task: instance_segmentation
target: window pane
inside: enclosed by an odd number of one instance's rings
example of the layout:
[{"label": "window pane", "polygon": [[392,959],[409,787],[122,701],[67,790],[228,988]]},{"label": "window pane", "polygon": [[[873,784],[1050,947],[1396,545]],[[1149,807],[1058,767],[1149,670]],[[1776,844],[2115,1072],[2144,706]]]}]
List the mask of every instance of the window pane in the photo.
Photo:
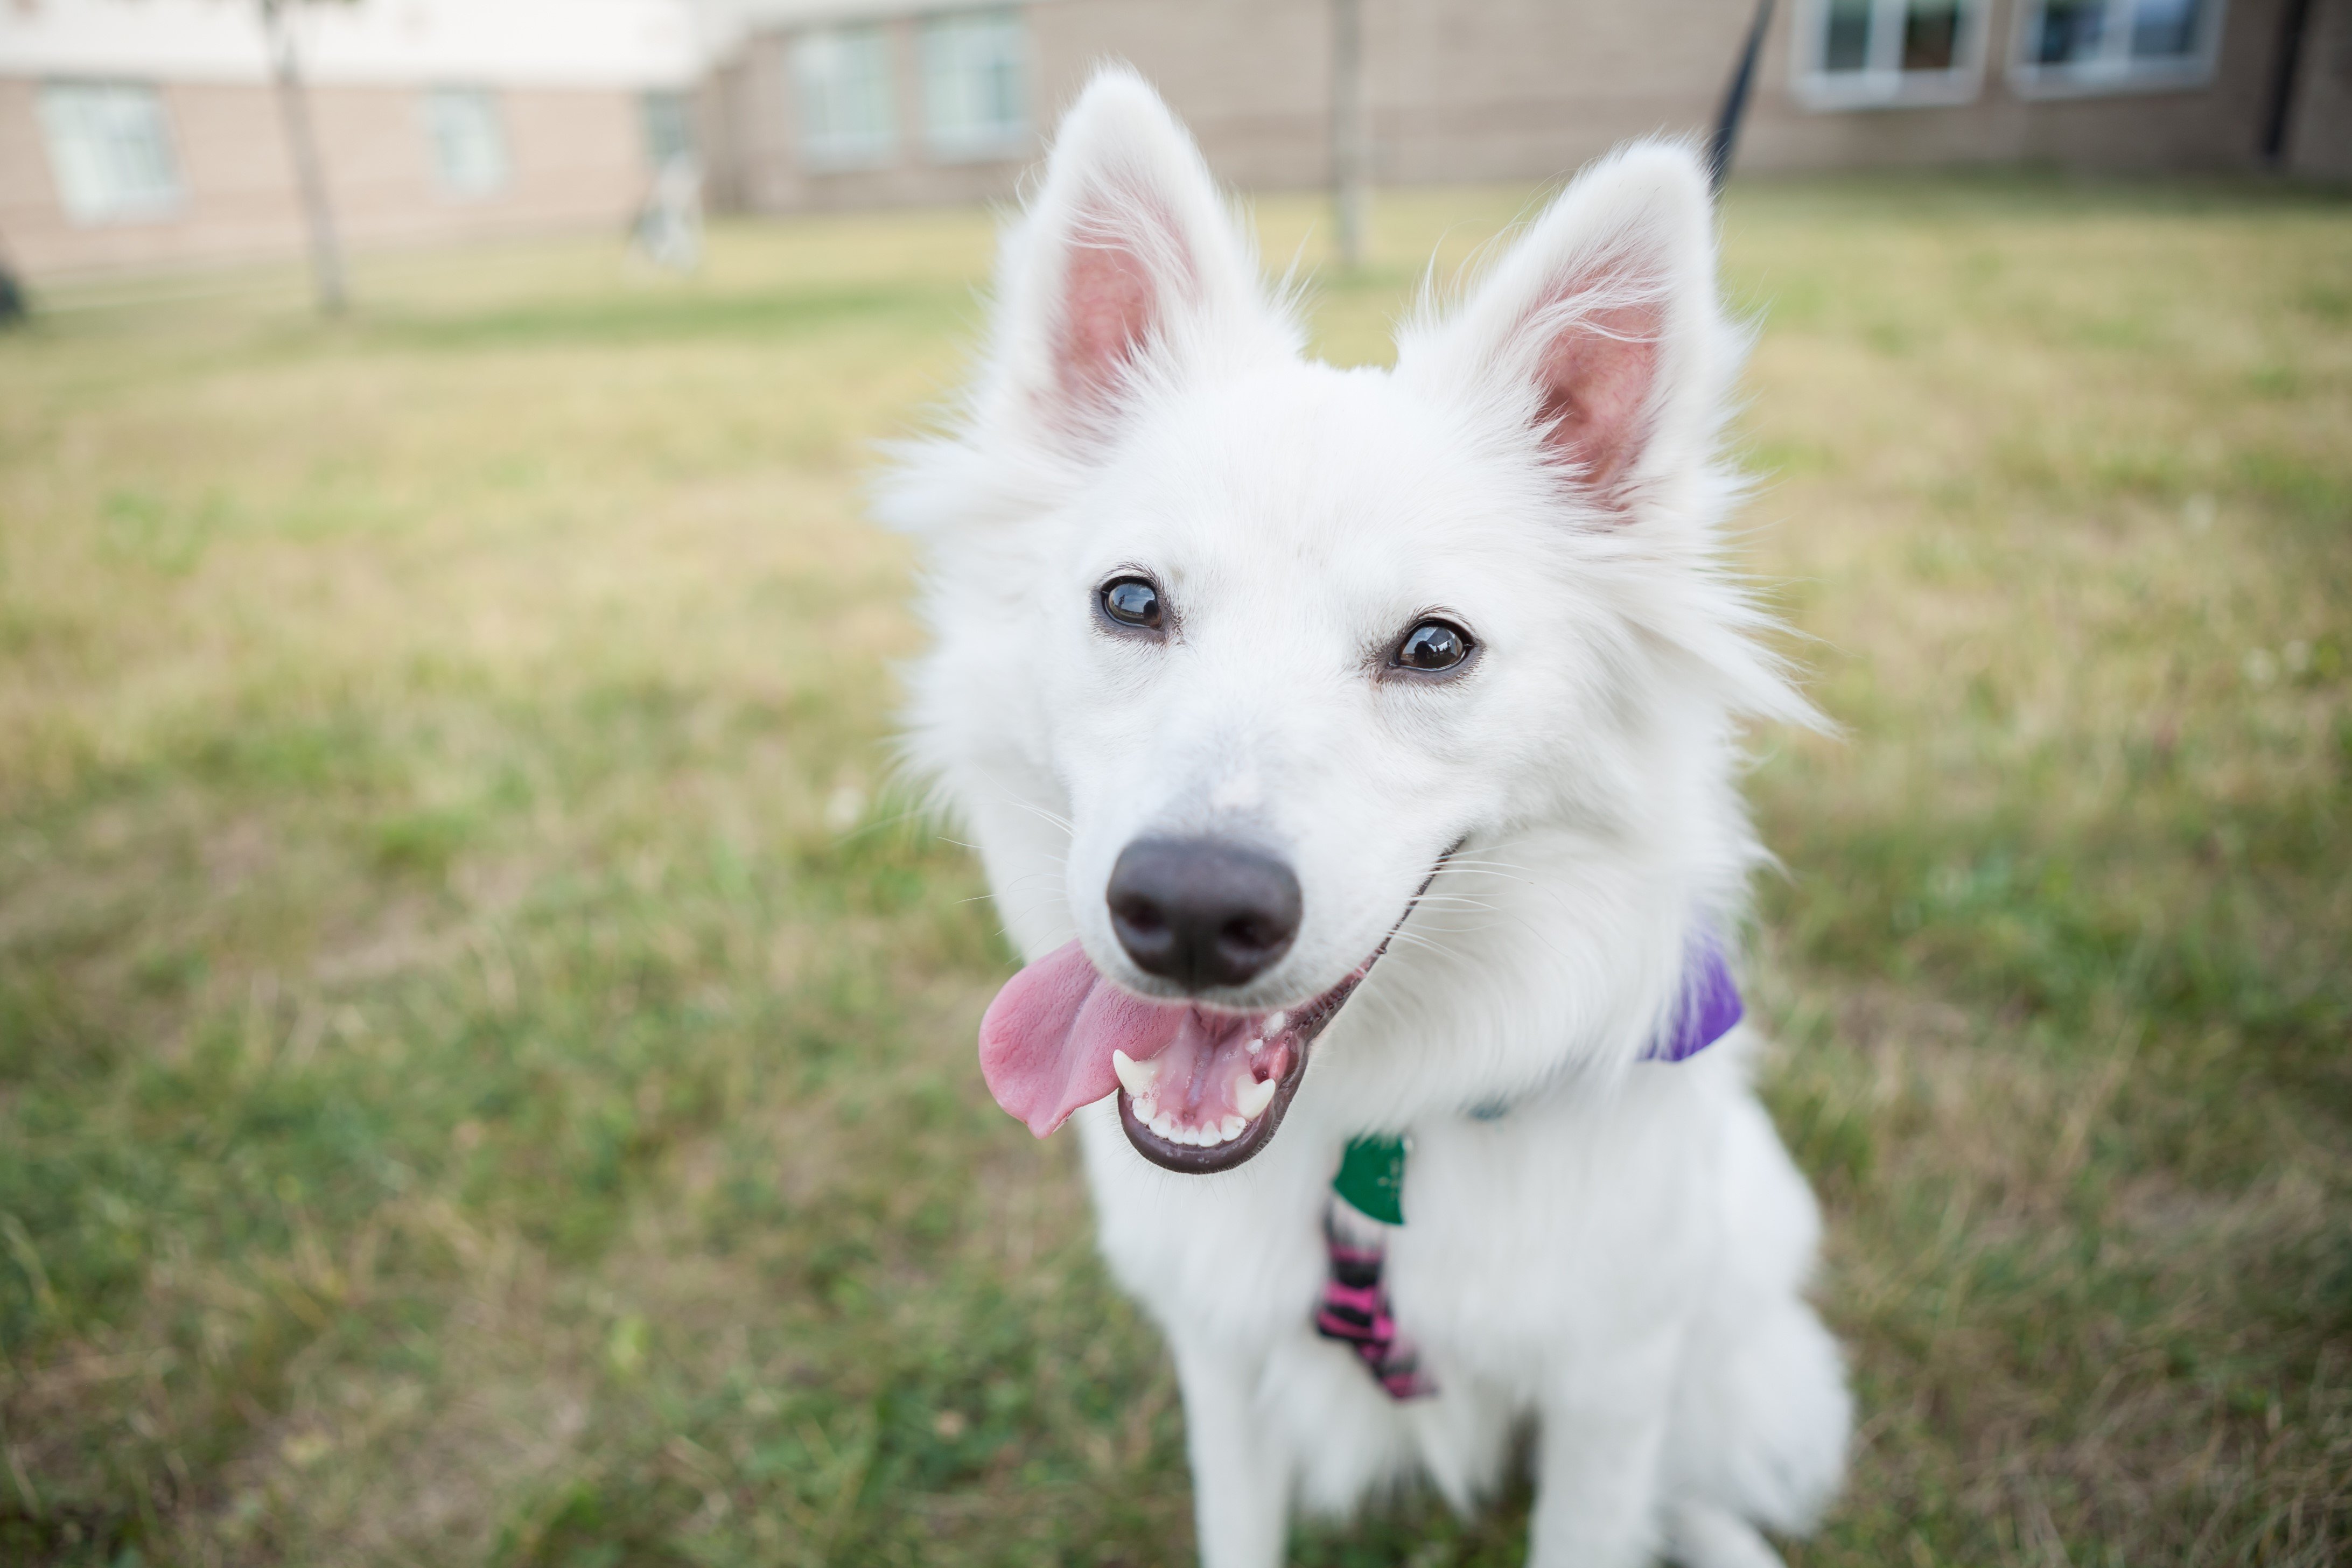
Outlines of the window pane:
[{"label": "window pane", "polygon": [[803,36],[795,49],[795,69],[801,101],[802,153],[803,161],[816,166],[871,165],[889,161],[897,148],[897,121],[888,33],[872,26],[817,31]]},{"label": "window pane", "polygon": [[510,169],[497,99],[488,89],[442,87],[429,91],[425,99],[426,124],[437,177],[444,190],[461,196],[486,196],[505,188]]},{"label": "window pane", "polygon": [[1858,72],[1867,68],[1873,5],[1872,0],[1831,0],[1826,8],[1823,47],[1823,69],[1828,72]]},{"label": "window pane", "polygon": [[61,201],[70,217],[81,222],[103,222],[163,216],[177,208],[182,193],[167,121],[155,89],[135,84],[58,83],[42,88],[39,117]]},{"label": "window pane", "polygon": [[1022,151],[1026,140],[1024,37],[1019,17],[1010,13],[977,13],[938,18],[925,24],[922,34],[923,79],[926,138],[933,153],[949,158],[1003,156]]},{"label": "window pane", "polygon": [[1961,11],[1958,0],[1911,0],[1906,11],[1901,67],[1906,71],[1948,71],[1958,67]]},{"label": "window pane", "polygon": [[2099,50],[2107,0],[2045,0],[2034,37],[2032,58],[2040,65],[2063,65],[2095,59]]},{"label": "window pane", "polygon": [[691,158],[696,151],[688,96],[681,91],[655,90],[645,93],[641,99],[642,126],[648,162],[658,170],[678,158]]},{"label": "window pane", "polygon": [[2196,54],[2200,9],[2199,0],[2138,0],[2134,17],[2130,53],[2138,59],[2184,59]]}]

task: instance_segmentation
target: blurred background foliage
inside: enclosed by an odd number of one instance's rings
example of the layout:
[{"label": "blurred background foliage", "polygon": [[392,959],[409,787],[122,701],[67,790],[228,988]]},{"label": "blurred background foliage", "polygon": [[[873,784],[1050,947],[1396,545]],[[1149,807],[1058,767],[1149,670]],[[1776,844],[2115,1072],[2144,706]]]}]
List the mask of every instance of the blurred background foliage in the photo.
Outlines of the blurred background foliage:
[{"label": "blurred background foliage", "polygon": [[[1158,1342],[1101,1276],[1067,1141],[1036,1144],[988,1102],[971,1058],[974,1022],[1011,963],[971,860],[888,788],[889,662],[912,649],[907,548],[859,521],[873,448],[951,390],[978,326],[989,224],[961,212],[719,226],[699,277],[653,278],[584,240],[364,262],[353,319],[320,325],[290,270],[74,290],[0,353],[0,1559],[54,1563],[1172,1563],[1191,1553],[1179,1404]],[[1760,331],[1739,437],[1764,482],[1742,539],[1843,736],[1760,735],[1753,794],[1786,872],[1763,883],[1751,992],[1780,1042],[1766,1092],[1831,1209],[1823,1301],[1852,1349],[1864,1409],[1850,1498],[1794,1563],[2328,1563],[2352,1549],[2351,847],[2352,206],[2272,191],[1918,176],[1736,186],[1725,221],[1732,291]],[[1324,280],[1311,310],[1326,353],[1375,362],[1433,247],[1449,272],[1520,211],[1525,192],[1384,196],[1370,268]],[[1516,1563],[1525,1500],[1468,1523],[1412,1498],[1379,1521],[1300,1534],[1309,1564]],[[1284,198],[1258,209],[1269,256],[1319,255],[1316,207]]]}]

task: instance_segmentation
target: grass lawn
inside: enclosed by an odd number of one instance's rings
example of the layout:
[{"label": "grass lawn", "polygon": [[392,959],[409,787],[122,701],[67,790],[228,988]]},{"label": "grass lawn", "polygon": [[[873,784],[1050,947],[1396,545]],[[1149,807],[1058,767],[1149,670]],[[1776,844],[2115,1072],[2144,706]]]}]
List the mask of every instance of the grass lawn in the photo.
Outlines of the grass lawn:
[{"label": "grass lawn", "polygon": [[[1010,961],[966,854],[903,818],[886,785],[891,661],[911,649],[906,547],[859,521],[871,449],[951,386],[976,325],[988,225],[965,212],[721,228],[700,279],[652,279],[585,240],[363,264],[352,321],[320,326],[285,271],[73,292],[0,355],[0,1561],[85,1563],[1181,1564],[1192,1551],[1179,1407],[1162,1349],[1103,1279],[1066,1138],[1037,1144],[987,1100],[971,1053],[975,1020]],[[1728,275],[1761,329],[1740,437],[1764,477],[1747,542],[1843,737],[1762,734],[1752,789],[1786,874],[1764,887],[1751,1000],[1780,1041],[1769,1098],[1830,1208],[1824,1305],[1851,1348],[1864,1413],[1849,1496],[1799,1565],[2327,1563],[2352,1543],[2352,205],[2273,190],[1913,179],[1745,186],[1728,205]],[[1454,266],[1515,214],[1525,192],[1384,197],[1377,268],[1319,291],[1315,329],[1333,357],[1372,360],[1433,246]],[[1525,1500],[1470,1523],[1409,1499],[1393,1516],[1297,1540],[1307,1564],[1516,1563]],[[1314,204],[1284,198],[1260,211],[1270,255],[1318,255]]]}]

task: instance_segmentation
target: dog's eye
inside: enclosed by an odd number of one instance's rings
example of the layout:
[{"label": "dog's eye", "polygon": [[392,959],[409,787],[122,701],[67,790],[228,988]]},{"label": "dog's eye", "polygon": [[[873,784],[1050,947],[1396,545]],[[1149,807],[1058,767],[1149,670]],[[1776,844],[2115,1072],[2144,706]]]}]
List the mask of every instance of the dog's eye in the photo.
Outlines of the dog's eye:
[{"label": "dog's eye", "polygon": [[1147,580],[1137,577],[1123,577],[1106,584],[1099,592],[1099,602],[1105,614],[1118,625],[1150,629],[1161,628],[1164,619],[1161,599],[1156,587]]},{"label": "dog's eye", "polygon": [[1419,623],[1405,634],[1391,659],[1392,666],[1404,669],[1427,673],[1440,672],[1458,667],[1467,658],[1474,646],[1467,633],[1451,623],[1433,619]]}]

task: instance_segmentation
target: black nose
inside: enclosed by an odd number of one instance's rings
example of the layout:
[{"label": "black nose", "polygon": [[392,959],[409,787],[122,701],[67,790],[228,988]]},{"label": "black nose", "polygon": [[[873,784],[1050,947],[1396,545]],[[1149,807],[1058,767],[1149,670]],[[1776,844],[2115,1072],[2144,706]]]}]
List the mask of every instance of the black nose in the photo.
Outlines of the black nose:
[{"label": "black nose", "polygon": [[1139,839],[1121,852],[1108,882],[1108,900],[1114,930],[1123,948],[1140,968],[1192,989],[1244,984],[1276,963],[1289,949],[1300,925],[1302,900],[1297,879],[1286,865],[1259,851],[1214,839]]}]

